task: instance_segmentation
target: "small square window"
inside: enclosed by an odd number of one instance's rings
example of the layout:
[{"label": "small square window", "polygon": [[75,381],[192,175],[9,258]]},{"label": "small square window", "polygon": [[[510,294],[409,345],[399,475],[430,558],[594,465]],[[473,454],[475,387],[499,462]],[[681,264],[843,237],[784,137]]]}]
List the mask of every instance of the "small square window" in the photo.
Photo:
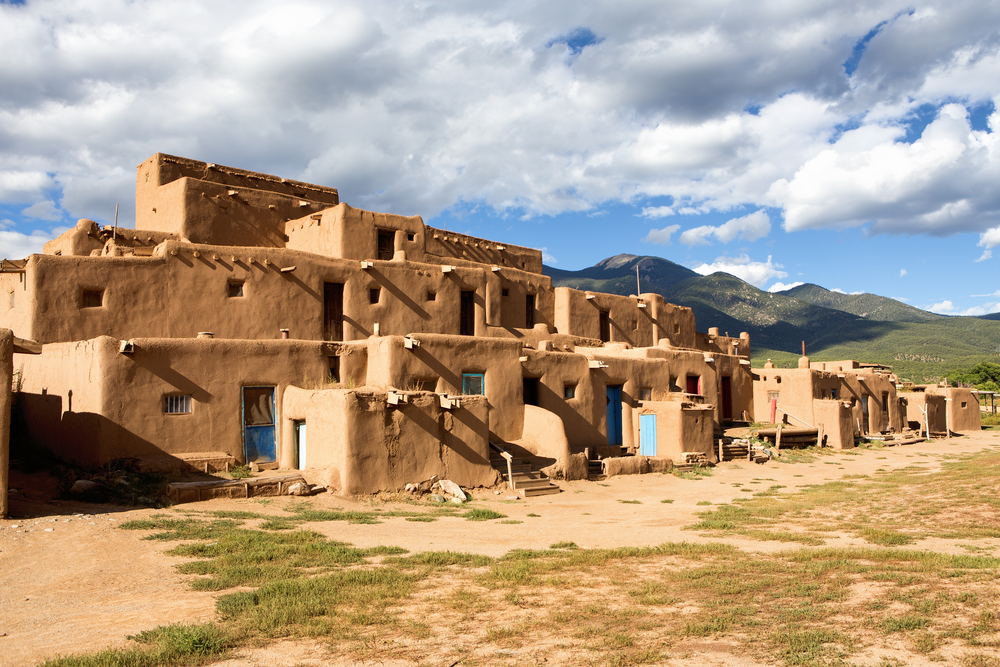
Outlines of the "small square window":
[{"label": "small square window", "polygon": [[192,395],[168,395],[164,397],[164,414],[189,414],[192,410]]},{"label": "small square window", "polygon": [[837,400],[837,390],[835,389],[831,389],[831,399]]},{"label": "small square window", "polygon": [[426,300],[429,301],[435,301],[436,299],[436,292],[432,291],[428,291],[427,294]]},{"label": "small square window", "polygon": [[965,401],[961,402],[961,408],[964,409],[967,407],[967,402],[963,402]]},{"label": "small square window", "polygon": [[483,395],[485,391],[484,373],[462,373],[462,393],[465,395]]},{"label": "small square window", "polygon": [[563,389],[564,389],[563,393],[564,399],[571,399],[575,398],[575,396],[577,385],[573,384],[566,384]]},{"label": "small square window", "polygon": [[369,288],[369,298],[370,304],[378,304],[380,297],[380,288]]},{"label": "small square window", "polygon": [[244,297],[244,285],[243,281],[228,281],[228,297],[231,298]]},{"label": "small square window", "polygon": [[415,235],[412,233],[407,233],[407,241],[411,242],[415,240]]},{"label": "small square window", "polygon": [[633,321],[632,319],[632,328],[633,330],[637,330],[638,328],[638,321],[634,319]]},{"label": "small square window", "polygon": [[502,296],[505,297],[509,296],[509,289],[507,288],[502,288]]},{"label": "small square window", "polygon": [[328,358],[329,367],[328,382],[335,383],[339,383],[340,377],[340,356],[332,356]]},{"label": "small square window", "polygon": [[674,332],[675,334],[679,334],[679,330],[680,330],[679,324],[674,323]]},{"label": "small square window", "polygon": [[103,307],[103,300],[104,290],[84,290],[82,294],[82,300],[81,304],[83,308]]},{"label": "small square window", "polygon": [[647,387],[644,387],[639,389],[639,400],[644,401],[651,401],[651,388]]}]

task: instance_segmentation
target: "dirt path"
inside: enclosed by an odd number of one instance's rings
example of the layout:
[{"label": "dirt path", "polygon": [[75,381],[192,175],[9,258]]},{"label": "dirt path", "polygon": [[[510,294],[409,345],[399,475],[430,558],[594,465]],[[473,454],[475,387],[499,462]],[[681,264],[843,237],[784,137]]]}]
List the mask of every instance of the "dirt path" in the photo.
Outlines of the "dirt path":
[{"label": "dirt path", "polygon": [[[169,623],[211,620],[217,593],[193,592],[172,566],[180,560],[162,555],[172,545],[143,539],[140,534],[115,528],[121,521],[148,516],[158,511],[47,500],[53,491],[42,476],[25,477],[12,473],[11,519],[0,520],[0,665],[31,665],[57,655],[90,651],[125,643],[127,635]],[[808,463],[756,465],[731,461],[717,467],[712,476],[693,481],[660,474],[611,478],[602,483],[582,482],[560,483],[564,493],[517,501],[479,490],[476,504],[494,509],[521,523],[471,522],[448,516],[429,523],[390,518],[376,525],[329,522],[308,525],[317,532],[360,546],[395,545],[412,551],[451,550],[499,556],[514,548],[540,549],[561,541],[572,541],[584,548],[653,545],[671,541],[718,541],[681,528],[696,521],[706,502],[720,504],[778,484],[791,491],[804,485],[915,465],[937,470],[944,455],[962,454],[1000,445],[1000,432],[985,432],[974,436],[909,446],[822,456]],[[224,665],[282,665],[313,664],[314,644],[288,643],[283,647],[252,650],[247,657]],[[283,508],[298,500],[285,497],[263,503],[253,500],[219,500],[180,506],[176,510],[252,509],[265,514],[284,515]],[[373,502],[322,495],[311,499],[317,508],[372,509]],[[748,552],[789,549],[789,544],[726,539]],[[915,546],[950,552],[956,547],[940,540]],[[730,664],[705,653],[698,664]],[[862,543],[846,537],[829,541],[830,546]],[[980,546],[1000,548],[1000,541],[983,540]],[[414,506],[400,503],[397,507],[410,510]]]}]

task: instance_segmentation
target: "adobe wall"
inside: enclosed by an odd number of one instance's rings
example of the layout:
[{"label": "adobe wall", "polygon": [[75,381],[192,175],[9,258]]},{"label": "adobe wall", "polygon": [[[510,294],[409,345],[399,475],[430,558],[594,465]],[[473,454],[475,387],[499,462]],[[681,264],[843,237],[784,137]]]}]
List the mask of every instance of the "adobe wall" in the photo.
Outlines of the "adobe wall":
[{"label": "adobe wall", "polygon": [[517,340],[498,339],[423,333],[411,337],[419,342],[419,347],[407,349],[402,336],[386,336],[368,339],[368,369],[367,386],[408,390],[414,388],[421,382],[433,382],[435,392],[462,395],[462,373],[484,373],[485,394],[491,407],[488,420],[489,430],[499,442],[521,438],[524,416],[522,395],[523,387],[520,361],[521,345]]},{"label": "adobe wall", "polygon": [[32,336],[35,289],[27,269],[0,272],[0,325],[12,330],[17,337],[35,340]]},{"label": "adobe wall", "polygon": [[0,518],[6,517],[8,512],[9,464],[12,388],[13,374],[13,333],[7,329],[0,329],[0,384],[0,429]]},{"label": "adobe wall", "polygon": [[950,387],[929,387],[925,391],[931,395],[943,396],[945,400],[945,411],[950,423],[950,427],[953,432],[961,433],[981,430],[981,417],[979,403],[976,396],[971,389]]},{"label": "adobe wall", "polygon": [[43,245],[43,255],[90,256],[94,254],[105,256],[117,256],[130,255],[151,256],[156,245],[166,240],[173,240],[177,237],[171,233],[121,228],[116,229],[111,226],[100,227],[96,222],[88,219],[80,219],[74,227]]},{"label": "adobe wall", "polygon": [[[459,333],[461,290],[476,290],[476,334],[486,335],[487,281],[483,271],[459,268],[447,274],[436,266],[397,262],[373,262],[374,267],[364,272],[356,261],[325,258],[282,249],[228,248],[167,242],[159,246],[154,257],[77,257],[34,255],[28,259],[25,274],[0,274],[8,289],[15,291],[15,309],[0,310],[0,324],[14,328],[18,335],[45,343],[92,338],[102,334],[118,337],[192,337],[201,331],[211,331],[221,338],[279,338],[282,327],[290,330],[293,338],[323,340],[324,283],[344,283],[342,337],[349,341],[368,337],[378,321],[382,334],[429,331]],[[83,308],[83,290],[104,290],[102,307]],[[230,282],[242,283],[244,297],[229,297]],[[371,289],[379,289],[378,303],[371,303]]]},{"label": "adobe wall", "polygon": [[286,248],[345,259],[378,259],[378,234],[379,230],[393,233],[393,252],[403,252],[403,258],[415,262],[424,262],[425,227],[419,215],[410,217],[380,213],[354,208],[344,203],[291,220],[284,225],[287,238]]},{"label": "adobe wall", "polygon": [[158,153],[137,166],[136,195],[136,229],[169,232],[192,242],[242,246],[256,245],[279,248],[285,244],[285,222],[335,205],[340,201],[335,189]]},{"label": "adobe wall", "polygon": [[853,448],[855,447],[854,432],[855,428],[849,403],[841,400],[823,399],[813,399],[813,413],[817,429],[822,425],[826,440],[826,446],[839,450]]},{"label": "adobe wall", "polygon": [[424,249],[428,262],[452,263],[457,260],[517,269],[536,274],[542,274],[542,252],[537,249],[498,242],[426,226]]},{"label": "adobe wall", "polygon": [[643,402],[635,417],[638,431],[640,421],[638,416],[646,414],[656,414],[656,458],[665,458],[681,462],[684,453],[695,452],[704,454],[710,461],[717,462],[717,454],[713,445],[713,423],[712,406],[679,401]]},{"label": "adobe wall", "polygon": [[553,463],[566,479],[573,479],[570,460],[571,451],[563,420],[554,413],[535,405],[524,405],[524,423],[521,437],[515,443],[538,457],[547,461],[546,465]]},{"label": "adobe wall", "polygon": [[908,422],[920,424],[917,428],[921,431],[925,430],[925,418],[922,408],[927,410],[927,425],[931,432],[942,433],[946,431],[947,426],[944,396],[917,391],[918,392],[907,392],[903,394],[906,399],[906,418]]},{"label": "adobe wall", "polygon": [[[62,458],[93,466],[120,457],[150,458],[194,452],[221,451],[243,461],[242,386],[276,386],[275,403],[280,411],[282,392],[291,384],[323,386],[328,379],[330,347],[323,343],[296,341],[241,341],[206,339],[173,340],[133,338],[134,353],[119,353],[120,340],[101,336],[93,340],[45,345],[42,355],[26,357],[20,363],[23,377],[21,403],[30,429],[36,441]],[[164,395],[179,394],[192,396],[192,411],[186,414],[164,414]],[[359,365],[357,360],[344,363],[349,368]],[[281,448],[280,433],[276,433],[277,449]]]},{"label": "adobe wall", "polygon": [[676,347],[695,348],[696,334],[693,314],[690,309],[665,303],[661,295],[649,294],[632,297],[576,290],[568,287],[557,287],[553,290],[555,294],[555,327],[559,333],[601,340],[601,312],[608,312],[609,328],[608,342],[623,342],[635,347],[645,347],[654,345],[665,337]]},{"label": "adobe wall", "polygon": [[406,392],[406,403],[390,407],[386,401],[386,392],[369,388],[353,389],[304,390],[292,387],[284,393],[283,408],[285,437],[281,457],[282,464],[290,468],[294,461],[291,432],[293,420],[306,422],[306,469],[319,471],[324,483],[345,494],[369,494],[384,490],[400,490],[408,483],[420,482],[435,475],[466,487],[487,486],[496,483],[496,474],[489,462],[488,439],[488,407],[485,399],[477,396],[462,397],[458,408],[442,410],[438,395],[424,392]]}]

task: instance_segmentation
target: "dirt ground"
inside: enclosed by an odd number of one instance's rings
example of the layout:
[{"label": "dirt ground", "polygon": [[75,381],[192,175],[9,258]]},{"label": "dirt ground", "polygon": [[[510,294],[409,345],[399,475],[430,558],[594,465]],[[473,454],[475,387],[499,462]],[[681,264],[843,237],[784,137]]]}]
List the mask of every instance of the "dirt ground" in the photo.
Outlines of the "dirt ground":
[{"label": "dirt ground", "polygon": [[[32,665],[53,656],[92,651],[125,644],[128,635],[165,624],[212,620],[217,592],[193,592],[173,566],[182,559],[163,555],[174,544],[142,540],[139,532],[118,530],[118,523],[164,511],[51,500],[55,485],[44,475],[25,476],[11,472],[10,518],[0,521],[0,665]],[[412,552],[449,550],[499,556],[514,548],[543,549],[556,542],[571,541],[583,548],[655,545],[672,541],[725,541],[749,552],[788,549],[788,544],[703,536],[681,528],[695,522],[705,502],[726,503],[746,494],[741,488],[760,490],[783,484],[789,492],[801,486],[918,464],[932,470],[939,468],[943,455],[969,453],[1000,444],[1000,431],[914,445],[825,456],[804,464],[727,462],[717,467],[712,476],[693,480],[659,474],[613,477],[601,482],[560,482],[561,494],[514,501],[506,492],[476,491],[476,506],[494,509],[521,523],[471,522],[448,516],[432,522],[413,522],[391,517],[376,525],[329,522],[307,525],[313,530],[360,547],[383,545],[400,546]],[[245,652],[219,664],[229,667],[362,663],[337,662],[315,641],[283,642]],[[262,501],[223,499],[179,506],[177,510],[251,509],[264,514],[284,515],[283,507],[300,499],[282,497]],[[677,665],[736,665],[729,651],[711,642],[691,642],[684,659],[670,662]],[[317,508],[372,509],[374,501],[322,495],[309,499]],[[913,548],[962,554],[960,546],[938,539],[919,542]],[[827,540],[828,546],[863,545],[859,538],[841,537]],[[981,540],[980,547],[1000,554],[1000,540]],[[389,510],[394,504],[376,504]]]}]

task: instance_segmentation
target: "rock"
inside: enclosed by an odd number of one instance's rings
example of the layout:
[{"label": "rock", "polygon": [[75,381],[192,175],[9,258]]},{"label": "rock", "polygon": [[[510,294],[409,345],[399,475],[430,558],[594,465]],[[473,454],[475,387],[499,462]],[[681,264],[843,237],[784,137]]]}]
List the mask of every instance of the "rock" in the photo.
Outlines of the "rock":
[{"label": "rock", "polygon": [[498,490],[494,490],[494,494],[496,495],[500,495],[502,493]]},{"label": "rock", "polygon": [[326,487],[325,487],[321,485],[312,485],[311,487],[311,491],[314,495],[315,494],[323,493],[327,491]]},{"label": "rock", "polygon": [[250,463],[249,467],[251,472],[254,473],[259,473],[260,471],[260,467],[255,461]]},{"label": "rock", "polygon": [[446,499],[442,496],[438,494],[431,494],[428,498],[431,502],[442,503],[446,502]]},{"label": "rock", "polygon": [[452,496],[452,497],[448,498],[448,501],[452,503],[459,504],[464,504],[462,503],[466,502],[456,497]]},{"label": "rock", "polygon": [[461,502],[465,502],[468,498],[462,489],[455,483],[450,480],[440,480],[438,483],[442,491],[457,499]]},{"label": "rock", "polygon": [[75,481],[70,489],[70,493],[83,493],[92,489],[98,486],[97,483],[90,480],[85,480],[81,479]]},{"label": "rock", "polygon": [[405,491],[411,493],[417,490],[417,486],[411,483],[407,483],[404,488]]},{"label": "rock", "polygon": [[420,483],[417,486],[417,490],[421,493],[426,493],[430,491],[433,485],[432,481],[428,480]]},{"label": "rock", "polygon": [[296,482],[287,487],[287,494],[297,496],[306,496],[311,495],[311,488],[303,482]]}]

